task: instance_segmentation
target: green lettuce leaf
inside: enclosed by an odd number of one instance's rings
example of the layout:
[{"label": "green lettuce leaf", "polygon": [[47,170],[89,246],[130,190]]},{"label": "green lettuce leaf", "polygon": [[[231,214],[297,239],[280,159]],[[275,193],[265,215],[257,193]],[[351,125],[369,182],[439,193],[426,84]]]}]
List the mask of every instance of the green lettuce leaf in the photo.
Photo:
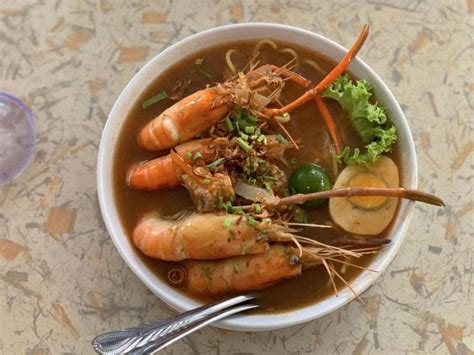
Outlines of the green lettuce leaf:
[{"label": "green lettuce leaf", "polygon": [[352,150],[347,146],[338,157],[339,160],[343,160],[348,165],[374,162],[382,153],[391,151],[392,145],[396,142],[397,136],[397,132],[395,127],[388,119],[384,108],[377,103],[371,103],[370,99],[373,94],[373,87],[365,80],[359,80],[354,83],[346,73],[336,79],[331,85],[327,87],[322,96],[336,100],[348,115],[354,128],[364,143],[366,151],[362,154],[358,148]]}]

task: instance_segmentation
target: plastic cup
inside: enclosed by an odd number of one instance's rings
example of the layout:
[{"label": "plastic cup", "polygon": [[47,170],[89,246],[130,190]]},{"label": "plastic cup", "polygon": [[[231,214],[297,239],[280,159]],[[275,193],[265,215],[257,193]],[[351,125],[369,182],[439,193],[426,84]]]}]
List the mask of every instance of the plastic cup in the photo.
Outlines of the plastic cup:
[{"label": "plastic cup", "polygon": [[23,172],[30,162],[36,147],[36,129],[33,114],[20,100],[13,96],[5,93],[0,92],[0,185],[8,183],[18,176]]}]

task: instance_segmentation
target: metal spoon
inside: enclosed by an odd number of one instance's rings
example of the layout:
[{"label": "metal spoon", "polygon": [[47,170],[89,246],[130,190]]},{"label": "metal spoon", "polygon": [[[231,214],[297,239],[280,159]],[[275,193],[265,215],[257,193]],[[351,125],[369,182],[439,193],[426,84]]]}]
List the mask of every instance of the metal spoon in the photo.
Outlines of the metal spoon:
[{"label": "metal spoon", "polygon": [[104,333],[98,336],[92,341],[92,345],[99,354],[153,354],[180,339],[205,326],[229,316],[246,310],[259,307],[259,305],[247,302],[258,297],[256,294],[247,294],[234,297],[200,307],[173,317],[153,322],[148,324],[116,331]]}]

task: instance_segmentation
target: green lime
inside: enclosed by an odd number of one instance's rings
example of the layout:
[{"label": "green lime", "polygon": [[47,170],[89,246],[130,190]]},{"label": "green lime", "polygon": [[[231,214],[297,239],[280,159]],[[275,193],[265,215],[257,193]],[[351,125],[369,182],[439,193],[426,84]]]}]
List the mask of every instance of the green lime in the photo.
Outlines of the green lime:
[{"label": "green lime", "polygon": [[[289,189],[292,195],[299,193],[306,194],[316,192],[326,191],[331,189],[331,181],[326,171],[321,167],[315,164],[302,164],[295,170],[293,172],[289,180]],[[323,199],[319,199],[305,202],[304,205],[311,207],[318,207],[323,205],[327,200],[327,198]]]}]

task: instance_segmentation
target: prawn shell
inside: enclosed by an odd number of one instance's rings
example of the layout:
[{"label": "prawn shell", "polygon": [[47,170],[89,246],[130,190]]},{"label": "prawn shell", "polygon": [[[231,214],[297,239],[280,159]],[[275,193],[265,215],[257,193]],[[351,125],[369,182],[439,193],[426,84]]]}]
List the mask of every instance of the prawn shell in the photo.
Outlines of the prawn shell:
[{"label": "prawn shell", "polygon": [[133,240],[136,247],[146,255],[155,258],[168,261],[179,261],[187,259],[193,259],[204,260],[225,258],[238,255],[263,253],[269,249],[269,243],[257,241],[258,231],[244,221],[238,222],[241,216],[231,215],[193,214],[178,221],[165,220],[156,215],[147,216],[138,224],[133,233]]},{"label": "prawn shell", "polygon": [[217,122],[228,114],[230,106],[226,95],[221,93],[215,87],[203,89],[188,96],[177,102],[163,112],[156,118],[149,122],[140,132],[137,138],[139,146],[144,149],[152,151],[157,151],[174,147],[180,143],[187,141],[193,138],[198,134],[211,127]]},{"label": "prawn shell", "polygon": [[212,294],[216,295],[229,293],[250,291],[264,289],[283,280],[295,277],[301,274],[302,270],[302,264],[290,264],[291,250],[279,245],[274,245],[263,254],[241,256],[214,261],[198,261],[190,260],[183,262],[187,272],[187,278],[186,283],[189,290],[198,294]]},{"label": "prawn shell", "polygon": [[[175,164],[170,155],[166,155],[158,158],[133,165],[127,170],[126,179],[127,185],[134,189],[145,190],[159,190],[178,186],[182,181],[181,177],[183,173]],[[205,154],[204,159],[211,159],[214,153],[205,149],[212,142],[212,138],[205,138],[207,139],[194,140],[180,145],[176,147],[176,151],[183,157],[189,152],[199,151]]]}]

